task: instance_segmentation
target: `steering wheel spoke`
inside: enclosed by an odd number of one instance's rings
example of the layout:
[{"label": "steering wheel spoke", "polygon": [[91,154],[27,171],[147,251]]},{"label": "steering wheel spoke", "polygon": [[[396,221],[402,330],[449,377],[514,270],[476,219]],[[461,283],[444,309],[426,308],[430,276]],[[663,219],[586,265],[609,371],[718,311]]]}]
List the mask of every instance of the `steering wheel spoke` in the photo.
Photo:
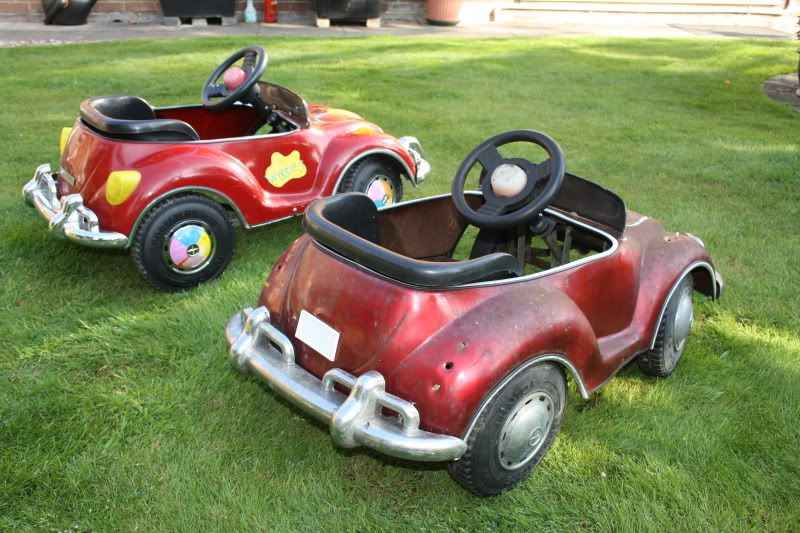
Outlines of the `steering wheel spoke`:
[{"label": "steering wheel spoke", "polygon": [[480,152],[477,156],[478,161],[486,172],[488,177],[494,170],[503,163],[504,159],[495,146],[488,146]]},{"label": "steering wheel spoke", "polygon": [[209,87],[208,96],[212,98],[219,97],[224,97],[228,95],[228,90],[226,86],[222,83],[213,84]]},{"label": "steering wheel spoke", "polygon": [[490,198],[488,198],[486,202],[477,210],[478,213],[487,215],[492,216],[496,216],[504,214],[506,210],[507,206],[501,203],[497,202]]},{"label": "steering wheel spoke", "polygon": [[527,172],[528,179],[536,183],[549,178],[550,174],[551,165],[551,161],[549,158],[539,163],[533,165],[532,170]]},{"label": "steering wheel spoke", "polygon": [[257,56],[256,52],[249,52],[245,54],[242,68],[249,73],[255,68]]}]

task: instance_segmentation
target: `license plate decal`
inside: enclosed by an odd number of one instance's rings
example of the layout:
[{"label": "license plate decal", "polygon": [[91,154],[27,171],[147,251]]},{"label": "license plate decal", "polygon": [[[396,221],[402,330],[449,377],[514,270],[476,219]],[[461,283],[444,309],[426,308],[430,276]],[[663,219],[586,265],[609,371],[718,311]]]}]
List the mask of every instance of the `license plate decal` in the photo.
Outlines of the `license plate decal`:
[{"label": "license plate decal", "polygon": [[330,361],[334,361],[340,337],[340,333],[321,320],[305,310],[302,310],[300,315],[295,334],[295,337]]}]

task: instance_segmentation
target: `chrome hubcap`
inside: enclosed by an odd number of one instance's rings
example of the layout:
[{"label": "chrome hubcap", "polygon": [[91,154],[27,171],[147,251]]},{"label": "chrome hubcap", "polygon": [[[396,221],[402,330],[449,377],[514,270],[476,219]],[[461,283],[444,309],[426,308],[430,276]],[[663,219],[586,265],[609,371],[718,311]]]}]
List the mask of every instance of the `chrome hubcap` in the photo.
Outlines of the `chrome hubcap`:
[{"label": "chrome hubcap", "polygon": [[163,261],[171,271],[180,274],[192,274],[203,270],[209,263],[214,254],[215,246],[214,239],[209,227],[201,221],[184,221],[172,228],[167,234],[162,252]]},{"label": "chrome hubcap", "polygon": [[541,448],[546,440],[554,419],[554,402],[548,393],[541,391],[537,391],[522,398],[512,411],[502,429],[498,449],[498,456],[501,466],[508,470],[515,470],[525,465]]},{"label": "chrome hubcap", "polygon": [[691,289],[686,289],[682,293],[677,307],[673,330],[673,347],[676,352],[680,352],[684,346],[689,332],[694,321]]},{"label": "chrome hubcap", "polygon": [[387,176],[381,175],[377,175],[371,180],[366,189],[367,196],[374,202],[377,207],[380,207],[393,204],[394,202],[394,190],[391,182]]}]

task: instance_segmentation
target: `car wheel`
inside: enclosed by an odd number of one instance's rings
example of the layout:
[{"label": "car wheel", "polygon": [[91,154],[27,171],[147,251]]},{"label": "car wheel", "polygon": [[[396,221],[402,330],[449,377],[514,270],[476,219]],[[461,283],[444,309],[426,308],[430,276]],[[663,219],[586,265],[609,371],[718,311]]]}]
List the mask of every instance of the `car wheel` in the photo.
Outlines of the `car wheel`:
[{"label": "car wheel", "polygon": [[566,401],[566,381],[562,368],[550,363],[543,363],[529,367],[500,388],[480,413],[467,439],[467,450],[460,459],[447,465],[450,475],[463,487],[477,495],[485,497],[498,494],[512,487],[529,476],[530,472],[541,460],[550,447],[560,428]]},{"label": "car wheel", "polygon": [[637,359],[638,366],[643,373],[658,377],[666,377],[670,375],[677,365],[684,350],[688,334],[694,321],[692,300],[693,288],[693,280],[689,273],[683,278],[670,298],[660,322],[653,349],[640,355]]},{"label": "car wheel", "polygon": [[395,165],[380,159],[372,157],[363,159],[352,166],[348,171],[339,188],[339,192],[362,192],[371,198],[377,207],[395,204],[401,201],[403,193],[401,177]]},{"label": "car wheel", "polygon": [[190,288],[219,276],[227,266],[232,256],[234,243],[234,234],[231,222],[226,212],[219,204],[204,196],[190,195],[170,198],[152,209],[145,217],[135,235],[132,252],[136,265],[145,279],[156,288],[167,291],[177,291]]}]

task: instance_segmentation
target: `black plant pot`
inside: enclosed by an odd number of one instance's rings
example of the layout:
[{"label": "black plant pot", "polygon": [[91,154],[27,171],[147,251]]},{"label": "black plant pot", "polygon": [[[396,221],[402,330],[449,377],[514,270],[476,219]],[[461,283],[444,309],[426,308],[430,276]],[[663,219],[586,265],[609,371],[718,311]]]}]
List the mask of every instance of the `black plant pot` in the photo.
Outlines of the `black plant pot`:
[{"label": "black plant pot", "polygon": [[90,12],[97,0],[42,0],[42,6],[45,17],[44,24],[69,25],[80,25],[85,24]]},{"label": "black plant pot", "polygon": [[209,17],[234,17],[235,13],[235,0],[160,0],[162,10],[165,17],[194,17],[198,18]]}]

